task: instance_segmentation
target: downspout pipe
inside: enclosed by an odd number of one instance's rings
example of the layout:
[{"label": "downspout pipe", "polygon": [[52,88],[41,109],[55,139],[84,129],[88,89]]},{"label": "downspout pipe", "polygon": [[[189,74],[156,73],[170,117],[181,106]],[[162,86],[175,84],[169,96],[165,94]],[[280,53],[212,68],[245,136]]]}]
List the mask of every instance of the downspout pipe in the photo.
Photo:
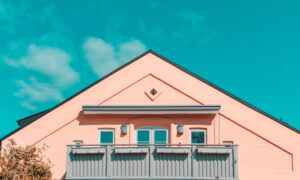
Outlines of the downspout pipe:
[{"label": "downspout pipe", "polygon": [[219,142],[219,144],[221,144],[220,139],[220,126],[221,128],[220,123],[220,113],[218,113],[218,132],[219,130],[218,134],[219,138],[218,136]]}]

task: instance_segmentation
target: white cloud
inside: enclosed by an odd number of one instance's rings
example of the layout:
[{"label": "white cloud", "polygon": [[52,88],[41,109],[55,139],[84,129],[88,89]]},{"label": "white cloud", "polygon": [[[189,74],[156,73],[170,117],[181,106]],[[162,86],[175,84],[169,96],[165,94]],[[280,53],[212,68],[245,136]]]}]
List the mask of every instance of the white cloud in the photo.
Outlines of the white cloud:
[{"label": "white cloud", "polygon": [[16,82],[18,87],[20,87],[19,91],[15,93],[15,96],[22,98],[23,100],[20,104],[25,107],[32,110],[36,108],[37,107],[33,104],[37,102],[56,101],[61,101],[64,99],[61,93],[55,88],[49,84],[45,83],[41,83],[37,81],[34,77],[30,77],[30,81],[29,83],[22,80],[20,80]]},{"label": "white cloud", "polygon": [[117,54],[118,58],[122,61],[126,61],[125,62],[134,58],[138,55],[139,55],[144,52],[145,52],[146,48],[145,47],[141,42],[137,40],[132,40],[134,41],[126,42],[120,45],[120,48],[118,53]]},{"label": "white cloud", "polygon": [[88,61],[89,64],[93,70],[98,76],[102,76],[110,72],[122,64],[130,60],[138,55],[146,51],[145,45],[143,45],[140,41],[136,40],[131,41],[122,43],[116,48],[111,44],[107,42],[102,39],[91,37],[84,42],[83,47],[85,57]]},{"label": "white cloud", "polygon": [[27,108],[28,109],[33,110],[37,109],[35,108],[37,107],[28,102],[23,101],[23,102],[20,103],[20,105]]},{"label": "white cloud", "polygon": [[17,61],[13,59],[7,57],[3,57],[4,62],[10,66],[15,67],[16,68],[21,66],[21,64]]},{"label": "white cloud", "polygon": [[119,62],[115,60],[114,53],[114,47],[110,44],[105,42],[104,40],[95,38],[90,38],[88,39],[87,39],[83,45],[83,46],[85,57],[88,61],[89,64],[94,72],[99,76],[106,74],[112,69],[116,68],[119,64]]},{"label": "white cloud", "polygon": [[67,53],[60,49],[51,47],[43,47],[33,44],[28,47],[28,51],[26,56],[22,57],[21,59],[17,61],[4,57],[5,62],[10,65],[15,67],[22,66],[28,69],[34,70],[39,72],[50,77],[54,85],[61,87],[68,87],[73,84],[78,80],[78,73],[73,70],[69,64],[71,57]]}]

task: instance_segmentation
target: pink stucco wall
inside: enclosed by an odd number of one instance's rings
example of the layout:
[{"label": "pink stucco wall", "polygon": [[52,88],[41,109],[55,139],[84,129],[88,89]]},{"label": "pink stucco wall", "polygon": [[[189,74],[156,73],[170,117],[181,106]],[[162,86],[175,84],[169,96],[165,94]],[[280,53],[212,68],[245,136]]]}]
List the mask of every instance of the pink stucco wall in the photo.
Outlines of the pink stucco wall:
[{"label": "pink stucco wall", "polygon": [[[212,144],[225,141],[232,141],[239,146],[239,175],[241,180],[300,180],[300,137],[298,133],[253,110],[212,87],[189,75],[156,56],[150,53],[141,58],[88,89],[28,126],[9,137],[15,139],[19,145],[40,145],[44,143],[51,147],[44,154],[51,159],[54,164],[53,173],[53,178],[58,179],[64,177],[66,166],[66,144],[70,144],[75,140],[81,140],[85,143],[92,144],[98,143],[98,130],[102,128],[115,128],[115,143],[135,143],[134,127],[144,125],[162,125],[170,128],[170,143],[190,143],[189,128],[200,128],[207,129],[207,142]],[[220,119],[220,125],[218,120],[219,116],[197,115],[159,116],[137,115],[116,116],[83,115],[81,105],[190,105],[193,104],[221,104]],[[144,94],[153,88],[157,89],[159,95],[154,101]],[[120,135],[120,126],[124,123],[128,124],[129,132],[125,135]],[[184,124],[184,131],[183,135],[177,135],[176,128],[179,123]],[[5,145],[6,140],[2,143]]]}]

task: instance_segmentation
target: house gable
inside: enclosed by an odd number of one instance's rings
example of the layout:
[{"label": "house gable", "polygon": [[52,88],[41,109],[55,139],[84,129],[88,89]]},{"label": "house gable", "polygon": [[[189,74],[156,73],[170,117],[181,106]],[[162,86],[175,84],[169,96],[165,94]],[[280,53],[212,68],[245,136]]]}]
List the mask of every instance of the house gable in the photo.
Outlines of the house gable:
[{"label": "house gable", "polygon": [[127,66],[136,61],[142,57],[150,53],[169,63],[174,66],[192,76],[196,78],[206,84],[212,87],[230,97],[234,99],[240,103],[262,114],[294,131],[300,134],[300,130],[277,118],[260,109],[236,96],[225,90],[205,79],[195,74],[181,66],[151,50],[148,50],[148,51],[135,58],[117,69],[113,71],[97,81],[91,84],[77,93],[70,97],[65,100],[54,107],[27,117],[20,120],[18,120],[18,123],[21,127],[10,133],[0,139],[0,142],[11,135],[19,130],[24,126],[25,126],[36,120],[54,109],[67,102],[81,93],[98,83]]},{"label": "house gable", "polygon": [[[213,134],[213,140],[209,141],[216,143],[228,140],[237,139],[235,143],[240,144],[239,152],[244,155],[252,154],[252,157],[242,157],[240,162],[242,171],[247,172],[252,163],[247,161],[259,157],[261,162],[270,164],[270,168],[278,168],[284,174],[289,175],[294,172],[299,174],[300,166],[299,167],[300,158],[298,149],[300,145],[299,131],[291,128],[269,115],[261,111],[201,78],[191,73],[168,60],[151,51],[149,51],[71,97],[55,107],[22,120],[18,122],[22,127],[15,132],[3,138],[5,144],[7,137],[15,139],[18,144],[23,145],[38,145],[45,143],[59,147],[65,147],[66,144],[71,143],[74,138],[79,138],[84,134],[93,134],[88,137],[94,140],[84,142],[89,143],[97,142],[97,129],[100,123],[105,128],[117,127],[117,123],[118,117],[109,117],[109,120],[95,116],[89,116],[89,121],[85,121],[88,115],[83,115],[82,109],[82,105],[197,105],[220,104],[221,108],[219,114],[210,119],[206,119],[206,124],[209,134]],[[61,149],[52,148],[49,155],[57,159],[55,167],[57,171],[55,177],[60,177],[65,171],[65,154],[61,154]],[[174,128],[176,125],[171,118],[167,120],[154,119],[158,124],[162,121],[167,121],[173,129],[172,133],[176,135]],[[193,118],[193,125],[199,128],[204,125],[199,122],[199,116]],[[272,162],[280,155],[280,162]],[[272,169],[268,172],[276,172],[276,170]],[[218,119],[221,124],[216,124]],[[120,127],[115,129],[120,132]],[[129,138],[123,136],[117,138]],[[249,178],[253,174],[250,171]],[[140,122],[139,116],[136,120]],[[111,126],[111,122],[116,123]],[[145,118],[144,121],[150,121]],[[280,167],[284,164],[284,168]],[[219,126],[219,133],[217,130]]]},{"label": "house gable", "polygon": [[[278,136],[274,136],[272,130],[265,131],[266,127],[275,128],[279,126],[277,119],[269,115],[241,100],[229,93],[221,89],[209,82],[182,68],[152,51],[148,51],[125,65],[76,94],[36,119],[30,124],[30,128],[25,124],[18,132],[22,131],[26,134],[30,134],[33,138],[31,144],[35,143],[53,133],[58,129],[65,126],[71,121],[75,119],[81,110],[81,105],[86,104],[94,105],[95,104],[116,104],[116,98],[121,98],[122,94],[116,94],[123,90],[128,92],[137,86],[124,90],[128,85],[133,84],[140,79],[144,77],[147,79],[152,76],[152,80],[156,79],[162,83],[166,84],[166,87],[170,88],[177,92],[181,92],[181,97],[185,97],[189,103],[210,104],[222,104],[222,108],[221,115],[235,122],[268,139],[272,142],[278,141],[283,147],[288,143],[284,141],[285,137]],[[290,130],[284,127],[280,127],[284,133],[293,134]],[[242,117],[243,112],[252,114],[252,117]],[[44,128],[44,131],[32,132],[35,128]],[[9,134],[18,139],[18,134]],[[292,128],[282,122],[278,122],[289,128]],[[160,102],[159,98],[151,103]],[[270,118],[277,121],[271,123]],[[293,130],[299,133],[294,127]],[[69,113],[69,117],[64,115]],[[5,136],[2,140],[8,137],[10,136]],[[65,109],[69,111],[66,113]],[[101,91],[101,97],[99,94]],[[145,104],[147,101],[143,101]]]}]

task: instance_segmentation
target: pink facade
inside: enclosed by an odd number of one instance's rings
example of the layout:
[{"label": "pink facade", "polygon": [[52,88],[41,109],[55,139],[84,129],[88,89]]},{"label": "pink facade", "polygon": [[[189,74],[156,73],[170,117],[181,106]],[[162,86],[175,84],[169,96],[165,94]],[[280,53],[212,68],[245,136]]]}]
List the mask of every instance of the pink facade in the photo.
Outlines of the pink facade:
[{"label": "pink facade", "polygon": [[[114,129],[114,139],[116,144],[136,144],[135,128],[143,126],[160,126],[169,128],[168,135],[168,141],[172,144],[190,144],[190,129],[206,129],[206,144],[217,144],[230,141],[238,145],[238,161],[239,179],[244,180],[300,180],[300,136],[298,132],[285,126],[256,110],[196,77],[179,68],[152,52],[148,52],[132,62],[63,103],[33,122],[7,137],[2,141],[2,145],[6,144],[8,138],[13,138],[20,145],[41,145],[45,143],[51,147],[44,153],[53,162],[54,166],[52,170],[54,179],[61,179],[65,177],[66,169],[66,144],[72,144],[75,140],[79,140],[86,144],[99,144],[99,129]],[[151,115],[147,114],[117,115],[88,115],[82,113],[82,105],[209,105],[218,103],[221,107],[219,114],[211,115],[192,114],[188,115]],[[124,134],[120,133],[122,124],[127,124],[128,133]],[[178,124],[183,124],[183,133],[178,135],[177,130]],[[158,92],[154,96],[149,93],[153,88]]]}]

